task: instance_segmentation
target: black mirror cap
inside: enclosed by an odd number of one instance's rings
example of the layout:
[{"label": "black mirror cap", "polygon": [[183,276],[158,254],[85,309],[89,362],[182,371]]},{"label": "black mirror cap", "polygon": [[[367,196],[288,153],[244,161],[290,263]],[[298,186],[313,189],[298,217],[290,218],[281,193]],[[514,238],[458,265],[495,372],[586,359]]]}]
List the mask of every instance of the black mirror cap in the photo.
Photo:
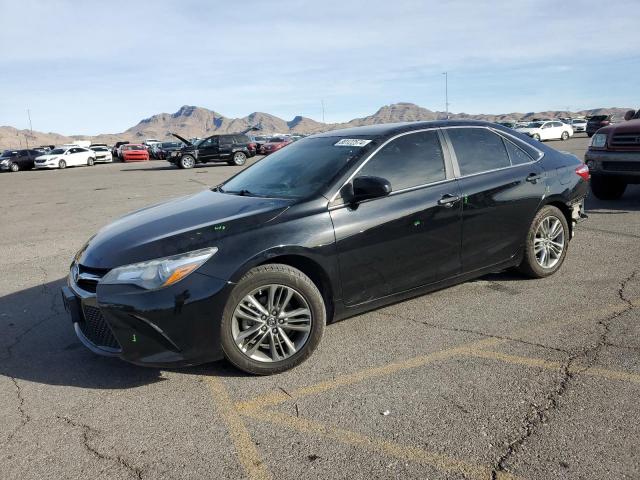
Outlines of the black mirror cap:
[{"label": "black mirror cap", "polygon": [[346,193],[349,200],[353,203],[369,199],[377,198],[389,195],[391,193],[392,189],[390,182],[384,178],[373,176],[361,176],[353,179],[353,182],[344,187],[350,187]]}]

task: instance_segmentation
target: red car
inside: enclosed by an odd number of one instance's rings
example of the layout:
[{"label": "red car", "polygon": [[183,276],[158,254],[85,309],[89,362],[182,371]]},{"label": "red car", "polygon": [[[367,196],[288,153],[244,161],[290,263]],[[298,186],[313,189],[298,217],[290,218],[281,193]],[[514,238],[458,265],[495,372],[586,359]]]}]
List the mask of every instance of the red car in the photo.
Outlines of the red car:
[{"label": "red car", "polygon": [[260,149],[260,153],[263,155],[268,155],[283,148],[293,142],[288,138],[284,137],[273,137],[268,142],[263,144]]},{"label": "red car", "polygon": [[149,153],[144,145],[138,144],[128,144],[122,146],[122,160],[125,162],[150,161]]}]

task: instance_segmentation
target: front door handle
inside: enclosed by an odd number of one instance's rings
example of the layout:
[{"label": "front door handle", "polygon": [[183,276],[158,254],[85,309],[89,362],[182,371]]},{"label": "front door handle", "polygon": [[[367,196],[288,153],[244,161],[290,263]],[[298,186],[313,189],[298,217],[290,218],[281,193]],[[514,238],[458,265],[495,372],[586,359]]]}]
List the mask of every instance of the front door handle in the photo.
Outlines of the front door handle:
[{"label": "front door handle", "polygon": [[437,201],[438,205],[450,208],[457,202],[461,199],[458,195],[444,194],[442,198]]},{"label": "front door handle", "polygon": [[542,178],[541,175],[535,173],[531,173],[526,177],[526,181],[536,184],[535,183]]}]

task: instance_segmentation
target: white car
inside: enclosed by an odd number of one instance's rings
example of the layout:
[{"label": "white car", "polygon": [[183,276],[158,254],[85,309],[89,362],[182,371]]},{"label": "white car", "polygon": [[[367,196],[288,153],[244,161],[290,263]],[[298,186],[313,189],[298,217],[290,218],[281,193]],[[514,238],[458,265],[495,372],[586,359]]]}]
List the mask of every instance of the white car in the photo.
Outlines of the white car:
[{"label": "white car", "polygon": [[515,129],[519,132],[526,134],[539,141],[550,140],[555,139],[566,140],[572,136],[574,132],[572,127],[559,121],[539,121],[529,123],[526,127]]},{"label": "white car", "polygon": [[95,162],[99,163],[102,162],[110,163],[114,160],[110,149],[106,146],[94,146],[90,148],[95,154]]},{"label": "white car", "polygon": [[48,153],[48,154],[37,157],[34,162],[35,169],[54,168],[58,168],[63,169],[69,166],[74,166],[85,165],[90,166],[94,165],[96,158],[96,153],[87,148],[75,146],[68,147],[58,147]]},{"label": "white car", "polygon": [[584,119],[572,119],[571,121],[571,125],[575,133],[576,132],[586,132],[587,121]]}]

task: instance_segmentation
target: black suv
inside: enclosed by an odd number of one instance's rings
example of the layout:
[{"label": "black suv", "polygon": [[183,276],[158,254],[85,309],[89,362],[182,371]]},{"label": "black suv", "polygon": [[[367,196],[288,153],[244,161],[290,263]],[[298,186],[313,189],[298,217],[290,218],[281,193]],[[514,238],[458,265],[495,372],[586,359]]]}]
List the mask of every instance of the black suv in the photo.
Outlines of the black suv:
[{"label": "black suv", "polygon": [[25,149],[21,150],[5,150],[0,157],[0,170],[8,170],[14,172],[21,170],[30,169],[34,168],[34,162],[35,158],[45,154],[45,152],[33,149]]},{"label": "black suv", "polygon": [[166,159],[171,163],[181,168],[193,168],[196,164],[212,162],[226,162],[232,165],[241,166],[245,164],[247,159],[251,154],[249,145],[251,141],[247,135],[241,134],[236,134],[214,135],[203,139],[194,144],[188,140],[176,134],[171,134],[186,144],[184,147],[178,151],[171,152],[171,155]]},{"label": "black suv", "polygon": [[600,128],[610,125],[612,122],[612,115],[596,115],[588,118],[587,121],[586,132],[588,137],[592,137]]}]

